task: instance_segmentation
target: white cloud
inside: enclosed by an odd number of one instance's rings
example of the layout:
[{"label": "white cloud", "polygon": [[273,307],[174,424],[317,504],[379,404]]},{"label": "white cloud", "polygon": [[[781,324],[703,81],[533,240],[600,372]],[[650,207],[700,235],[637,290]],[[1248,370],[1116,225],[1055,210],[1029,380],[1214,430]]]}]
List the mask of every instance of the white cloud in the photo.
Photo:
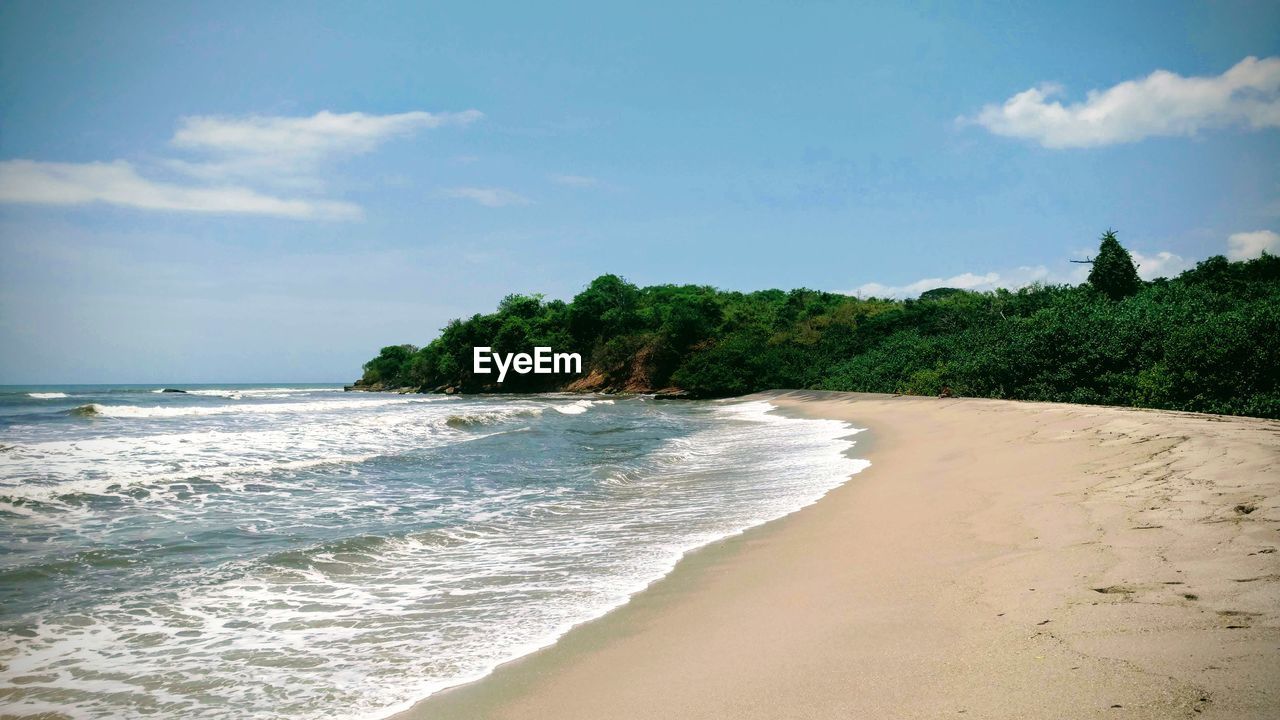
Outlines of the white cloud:
[{"label": "white cloud", "polygon": [[589,187],[597,185],[599,181],[597,178],[587,176],[564,174],[553,174],[548,176],[551,181],[563,185],[573,187]]},{"label": "white cloud", "polygon": [[501,207],[517,205],[527,205],[532,202],[527,197],[506,189],[491,187],[457,187],[443,189],[443,194],[449,197],[469,200],[487,207]]},{"label": "white cloud", "polygon": [[[425,128],[470,124],[484,116],[475,109],[457,113],[431,113],[419,111],[386,115],[322,112],[306,117],[253,116],[247,117],[188,117],[181,119],[170,146],[194,154],[194,158],[161,158],[146,174],[127,161],[72,163],[14,160],[0,161],[0,202],[63,205],[103,203],[149,210],[208,213],[265,215],[301,219],[351,219],[361,217],[361,208],[355,204],[314,197],[323,189],[324,163],[335,158],[370,152],[386,140]],[[263,186],[307,193],[306,197],[283,197],[262,190]],[[177,171],[187,179],[180,181],[157,179],[154,170]]]},{"label": "white cloud", "polygon": [[1193,263],[1174,253],[1167,251],[1162,251],[1149,255],[1134,251],[1130,251],[1131,258],[1137,266],[1139,276],[1144,280],[1152,280],[1159,277],[1173,277],[1190,268]]},{"label": "white cloud", "polygon": [[203,180],[240,177],[298,185],[319,183],[314,174],[319,165],[332,158],[367,153],[389,139],[410,134],[418,130],[452,125],[466,126],[484,117],[478,110],[469,110],[459,113],[431,113],[420,111],[386,115],[370,115],[358,112],[340,114],[324,111],[308,117],[251,116],[242,118],[206,116],[184,117],[170,142],[174,147],[207,155],[199,161],[171,160],[169,166]]},{"label": "white cloud", "polygon": [[1269,254],[1280,255],[1280,234],[1269,230],[1258,230],[1260,231],[1235,233],[1229,236],[1227,241],[1228,245],[1227,257],[1232,260],[1243,260],[1257,258],[1265,251]]},{"label": "white cloud", "polygon": [[337,152],[366,152],[385,139],[423,128],[434,128],[446,125],[468,125],[484,116],[479,111],[469,110],[459,113],[431,113],[419,111],[379,116],[356,112],[341,114],[323,111],[309,117],[252,116],[245,118],[199,116],[183,118],[172,142],[178,146],[249,154],[280,153],[295,155],[316,155]]},{"label": "white cloud", "polygon": [[1206,129],[1237,125],[1255,129],[1280,127],[1280,57],[1262,58],[1248,57],[1220,75],[1207,77],[1186,77],[1160,69],[1141,79],[1123,82],[1105,90],[1089,90],[1085,100],[1067,105],[1049,99],[1064,92],[1060,86],[1048,83],[1016,94],[1000,105],[986,105],[974,118],[961,118],[962,122],[976,122],[996,135],[1032,139],[1049,148],[1080,148],[1136,141],[1153,136],[1189,136]]},{"label": "white cloud", "polygon": [[931,289],[945,287],[976,291],[985,291],[1000,288],[1016,289],[1038,282],[1047,282],[1050,277],[1050,272],[1044,265],[1039,266],[1023,266],[1003,274],[996,272],[989,272],[980,275],[968,272],[946,278],[924,278],[901,286],[893,286],[876,283],[865,283],[849,294],[856,294],[863,297],[891,297],[898,298],[913,297]]},{"label": "white cloud", "polygon": [[[986,291],[1002,288],[1014,290],[1036,283],[1076,285],[1087,281],[1090,266],[1086,264],[1074,264],[1062,271],[1052,271],[1044,265],[1022,266],[1013,270],[980,274],[967,272],[947,278],[935,277],[922,279],[902,285],[887,285],[879,283],[865,283],[849,293],[865,297],[882,297],[903,298],[914,297],[930,289],[946,287],[977,291]],[[1141,278],[1148,281],[1162,277],[1174,277],[1194,266],[1195,262],[1169,251],[1159,251],[1148,254],[1139,251],[1129,250]],[[1258,257],[1263,250],[1280,255],[1280,234],[1267,230],[1254,232],[1233,234],[1228,240],[1228,258],[1236,260]],[[1081,249],[1080,255],[1089,255],[1089,251]]]},{"label": "white cloud", "polygon": [[361,217],[360,207],[349,203],[319,200],[289,199],[263,194],[245,187],[231,186],[190,186],[154,181],[141,177],[132,165],[123,161],[104,163],[50,163],[27,160],[0,161],[0,202],[60,205],[78,205],[98,202],[141,209],[219,214],[251,214],[303,219],[351,219]]}]

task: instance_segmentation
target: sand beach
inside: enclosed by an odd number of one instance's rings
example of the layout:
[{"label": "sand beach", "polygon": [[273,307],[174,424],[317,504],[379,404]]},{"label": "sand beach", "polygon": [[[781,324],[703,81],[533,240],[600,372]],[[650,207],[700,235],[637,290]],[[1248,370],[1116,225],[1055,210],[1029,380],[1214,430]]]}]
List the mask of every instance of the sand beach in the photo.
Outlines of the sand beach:
[{"label": "sand beach", "polygon": [[1280,422],[1173,412],[1041,403],[803,391],[761,393],[784,414],[845,420],[864,429],[851,453],[873,464],[811,507],[687,555],[674,572],[601,619],[579,626],[552,646],[502,667],[481,681],[433,695],[401,718],[1275,718],[1280,709]]}]

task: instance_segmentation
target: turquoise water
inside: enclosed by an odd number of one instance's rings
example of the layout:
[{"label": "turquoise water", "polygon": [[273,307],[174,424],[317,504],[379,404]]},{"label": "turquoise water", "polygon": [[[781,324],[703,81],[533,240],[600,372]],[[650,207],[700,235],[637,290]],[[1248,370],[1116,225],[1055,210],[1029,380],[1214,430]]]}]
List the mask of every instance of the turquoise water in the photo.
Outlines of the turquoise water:
[{"label": "turquoise water", "polygon": [[606,612],[669,570],[684,552],[807,505],[867,464],[845,456],[854,430],[841,422],[781,418],[764,402],[663,402],[641,397],[525,396],[458,397],[346,393],[338,386],[237,386],[176,386],[187,393],[161,393],[157,387],[93,386],[0,389],[0,715],[57,712],[85,718],[377,718],[553,641],[570,627]]}]

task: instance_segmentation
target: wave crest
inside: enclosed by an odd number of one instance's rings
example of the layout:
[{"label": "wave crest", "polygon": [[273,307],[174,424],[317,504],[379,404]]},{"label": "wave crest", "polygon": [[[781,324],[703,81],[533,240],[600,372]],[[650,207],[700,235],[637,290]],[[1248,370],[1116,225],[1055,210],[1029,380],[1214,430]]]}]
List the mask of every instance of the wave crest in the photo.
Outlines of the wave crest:
[{"label": "wave crest", "polygon": [[585,413],[592,407],[596,405],[610,405],[614,404],[614,400],[580,400],[564,405],[557,405],[553,408],[558,412],[568,415],[575,415]]},{"label": "wave crest", "polygon": [[518,409],[471,413],[467,413],[450,415],[445,422],[446,426],[458,429],[466,429],[497,424],[514,418],[525,417],[536,417],[542,414],[543,408],[522,408]]},{"label": "wave crest", "polygon": [[78,407],[69,412],[79,415],[94,415],[119,418],[162,418],[234,414],[239,413],[254,414],[301,413],[345,410],[381,406],[433,402],[428,398],[389,398],[373,400],[332,400],[301,402],[283,402],[251,405],[233,404],[205,406],[180,406],[176,407],[125,405],[104,405],[95,403]]}]

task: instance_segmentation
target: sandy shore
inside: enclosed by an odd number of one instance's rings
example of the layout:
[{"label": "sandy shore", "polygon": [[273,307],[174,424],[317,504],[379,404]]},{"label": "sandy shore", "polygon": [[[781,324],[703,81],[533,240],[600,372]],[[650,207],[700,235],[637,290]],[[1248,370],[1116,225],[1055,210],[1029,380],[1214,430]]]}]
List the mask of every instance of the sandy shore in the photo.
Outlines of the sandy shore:
[{"label": "sandy shore", "polygon": [[846,420],[867,429],[852,452],[874,464],[810,508],[689,555],[672,574],[606,617],[575,629],[554,646],[503,667],[480,682],[435,695],[404,715],[413,718],[1076,718],[1280,718],[1280,422],[1054,404],[806,392],[765,394],[784,412]]}]

